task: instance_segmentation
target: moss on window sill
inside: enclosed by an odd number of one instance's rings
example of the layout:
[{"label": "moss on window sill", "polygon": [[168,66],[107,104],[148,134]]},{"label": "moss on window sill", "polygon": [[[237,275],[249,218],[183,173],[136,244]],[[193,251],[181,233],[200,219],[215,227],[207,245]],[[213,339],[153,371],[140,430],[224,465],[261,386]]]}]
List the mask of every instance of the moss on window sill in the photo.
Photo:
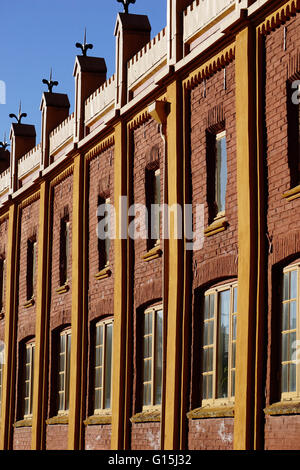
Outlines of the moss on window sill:
[{"label": "moss on window sill", "polygon": [[145,410],[141,412],[136,414],[129,419],[133,423],[154,422],[160,422],[161,418],[161,410],[160,408],[158,409],[157,408],[153,409]]},{"label": "moss on window sill", "polygon": [[294,401],[290,400],[292,401],[284,401],[275,403],[265,408],[264,411],[265,415],[271,416],[282,415],[300,414],[300,401]]},{"label": "moss on window sill", "polygon": [[67,424],[69,423],[69,416],[67,415],[59,415],[52,417],[46,420],[46,424],[48,425],[52,425]]},{"label": "moss on window sill", "polygon": [[187,413],[187,418],[190,419],[196,419],[215,418],[230,417],[234,417],[234,406],[230,406],[208,407],[202,407],[192,410]]},{"label": "moss on window sill", "polygon": [[13,425],[15,428],[28,427],[32,427],[32,418],[29,417],[22,420],[20,420],[14,423]]},{"label": "moss on window sill", "polygon": [[94,415],[90,416],[84,421],[84,425],[88,426],[89,425],[96,425],[107,424],[111,424],[112,420],[112,418],[111,414],[106,414],[108,415],[102,414],[104,415],[98,414],[100,415]]}]

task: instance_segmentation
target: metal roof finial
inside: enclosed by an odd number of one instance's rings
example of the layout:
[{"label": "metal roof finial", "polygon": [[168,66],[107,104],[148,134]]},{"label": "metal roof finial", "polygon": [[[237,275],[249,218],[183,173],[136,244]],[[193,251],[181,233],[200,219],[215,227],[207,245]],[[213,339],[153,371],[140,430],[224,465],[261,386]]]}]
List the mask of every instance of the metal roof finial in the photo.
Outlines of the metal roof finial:
[{"label": "metal roof finial", "polygon": [[16,119],[18,124],[20,124],[23,117],[27,117],[27,113],[22,113],[21,110],[21,102],[20,100],[19,107],[19,112],[17,117],[16,114],[12,114],[14,113],[9,114],[10,119],[11,118],[15,118]]},{"label": "metal roof finial", "polygon": [[136,0],[117,0],[118,2],[123,4],[124,8],[124,13],[128,14],[129,12],[129,4],[135,4]]},{"label": "metal roof finial", "polygon": [[59,81],[53,81],[52,78],[52,67],[50,70],[50,75],[49,80],[45,79],[42,80],[42,83],[47,85],[48,87],[48,92],[51,93],[52,93],[53,86],[58,86]]},{"label": "metal roof finial", "polygon": [[6,133],[4,133],[4,137],[2,143],[0,140],[0,148],[4,149],[5,151],[10,144],[6,141]]},{"label": "metal roof finial", "polygon": [[93,49],[93,44],[87,44],[86,39],[86,29],[85,27],[84,36],[84,40],[83,44],[82,44],[78,42],[75,45],[76,47],[81,49],[83,57],[87,55],[87,50],[89,49]]}]

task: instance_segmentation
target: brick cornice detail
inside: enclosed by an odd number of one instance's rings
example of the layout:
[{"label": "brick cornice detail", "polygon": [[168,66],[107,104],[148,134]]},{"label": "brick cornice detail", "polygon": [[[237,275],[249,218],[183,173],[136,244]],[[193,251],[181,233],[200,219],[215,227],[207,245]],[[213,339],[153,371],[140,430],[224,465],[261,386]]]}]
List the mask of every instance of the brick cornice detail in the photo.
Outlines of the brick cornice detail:
[{"label": "brick cornice detail", "polygon": [[133,118],[128,124],[128,130],[132,131],[136,129],[140,126],[146,122],[150,119],[151,119],[151,115],[149,113],[147,109],[145,109]]},{"label": "brick cornice detail", "polygon": [[40,192],[39,190],[21,202],[19,206],[20,209],[23,209],[39,199],[40,197]]},{"label": "brick cornice detail", "polygon": [[87,161],[89,161],[105,151],[111,147],[115,144],[115,140],[114,135],[112,135],[105,139],[94,147],[89,151],[87,152],[85,156]]},{"label": "brick cornice detail", "polygon": [[274,12],[268,17],[265,19],[263,23],[259,25],[258,30],[259,34],[266,35],[284,23],[292,17],[296,15],[296,13],[300,11],[300,0],[289,0],[287,3]]},{"label": "brick cornice detail", "polygon": [[232,44],[221,51],[198,68],[194,71],[183,81],[184,89],[186,90],[190,90],[196,86],[204,80],[210,77],[233,61],[235,57],[235,46],[236,45]]},{"label": "brick cornice detail", "polygon": [[74,169],[74,165],[72,164],[55,177],[50,183],[51,188],[52,188],[64,180],[73,173]]}]

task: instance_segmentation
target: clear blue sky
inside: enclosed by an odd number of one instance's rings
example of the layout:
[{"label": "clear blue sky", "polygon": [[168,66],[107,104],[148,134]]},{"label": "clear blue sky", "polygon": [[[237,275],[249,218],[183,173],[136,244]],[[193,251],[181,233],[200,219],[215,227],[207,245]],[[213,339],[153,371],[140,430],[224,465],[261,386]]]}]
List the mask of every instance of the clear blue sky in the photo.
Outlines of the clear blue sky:
[{"label": "clear blue sky", "polygon": [[[73,67],[76,54],[80,54],[80,50],[75,48],[75,42],[83,42],[84,27],[87,27],[87,43],[94,43],[94,49],[87,54],[105,58],[108,70],[108,78],[115,72],[115,48],[114,27],[118,12],[123,11],[123,5],[114,0],[1,0],[0,11],[1,18],[0,33],[0,81],[4,81],[6,85],[6,104],[0,104],[0,142],[5,131],[8,138],[12,120],[8,117],[9,113],[18,113],[20,99],[22,103],[22,111],[27,113],[28,117],[21,122],[36,125],[37,143],[40,142],[41,117],[39,108],[43,91],[47,90],[46,86],[42,84],[42,78],[49,78],[51,66],[53,70],[53,79],[59,81],[59,86],[53,90],[68,94],[71,105],[70,113],[74,108],[74,88]],[[151,37],[155,36],[166,24],[166,0],[136,0],[135,4],[128,7],[131,13],[148,15],[152,29]]]}]

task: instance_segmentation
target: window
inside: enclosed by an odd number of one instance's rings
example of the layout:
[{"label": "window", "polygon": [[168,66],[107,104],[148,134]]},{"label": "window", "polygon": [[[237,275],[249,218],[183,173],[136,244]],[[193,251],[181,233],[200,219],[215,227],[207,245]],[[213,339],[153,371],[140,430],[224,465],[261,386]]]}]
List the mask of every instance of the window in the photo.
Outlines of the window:
[{"label": "window", "polygon": [[35,239],[32,239],[27,241],[27,278],[26,276],[27,282],[27,300],[31,300],[33,298],[34,292],[34,283],[36,264],[36,250],[37,244]]},{"label": "window", "polygon": [[220,132],[213,130],[207,130],[207,194],[209,210],[209,215],[211,223],[216,217],[221,217],[225,215],[227,179],[227,157],[226,136],[226,132],[223,125],[215,126],[219,129],[223,126],[223,130]]},{"label": "window", "polygon": [[300,80],[288,80],[287,85],[287,98],[288,128],[288,149],[290,173],[291,187],[294,187],[300,184],[300,106],[299,102],[300,98]]},{"label": "window", "polygon": [[5,270],[5,259],[2,257],[0,257],[0,313],[3,312],[4,308],[4,288]]},{"label": "window", "polygon": [[235,393],[235,368],[236,346],[237,303],[237,287],[236,283],[216,287],[209,290],[205,293],[204,302],[203,350],[202,395],[203,402],[210,400],[227,399],[233,398]]},{"label": "window", "polygon": [[32,416],[33,392],[33,380],[34,368],[34,364],[35,342],[30,342],[25,345],[25,361],[24,386],[23,390],[24,396],[24,417]]},{"label": "window", "polygon": [[162,394],[162,375],[163,353],[163,311],[161,306],[147,309],[144,314],[144,325],[143,348],[143,407],[149,407],[161,404]]},{"label": "window", "polygon": [[98,215],[98,267],[99,271],[100,271],[109,265],[110,238],[109,229],[109,209],[110,199],[108,198],[105,199],[99,196],[98,199],[98,214],[101,213],[101,215]]},{"label": "window", "polygon": [[60,334],[59,355],[59,360],[58,383],[58,410],[60,414],[69,410],[69,396],[70,374],[70,369],[71,347],[71,330],[65,330]]},{"label": "window", "polygon": [[67,214],[65,217],[61,219],[60,230],[60,285],[63,286],[67,283],[68,277],[69,253],[70,231],[70,227],[69,218]]},{"label": "window", "polygon": [[281,388],[282,398],[291,398],[300,396],[300,363],[299,359],[300,331],[300,308],[299,304],[300,280],[300,262],[284,269],[283,275],[282,308],[281,352]]},{"label": "window", "polygon": [[154,169],[146,169],[146,196],[147,216],[148,218],[146,226],[148,227],[147,246],[148,251],[149,250],[160,243],[160,200],[161,202],[160,194],[161,190],[160,177],[160,168]]},{"label": "window", "polygon": [[111,407],[112,358],[113,336],[113,321],[111,320],[100,321],[96,326],[95,347],[95,364],[94,387],[94,412],[96,413],[106,409],[110,409]]}]

